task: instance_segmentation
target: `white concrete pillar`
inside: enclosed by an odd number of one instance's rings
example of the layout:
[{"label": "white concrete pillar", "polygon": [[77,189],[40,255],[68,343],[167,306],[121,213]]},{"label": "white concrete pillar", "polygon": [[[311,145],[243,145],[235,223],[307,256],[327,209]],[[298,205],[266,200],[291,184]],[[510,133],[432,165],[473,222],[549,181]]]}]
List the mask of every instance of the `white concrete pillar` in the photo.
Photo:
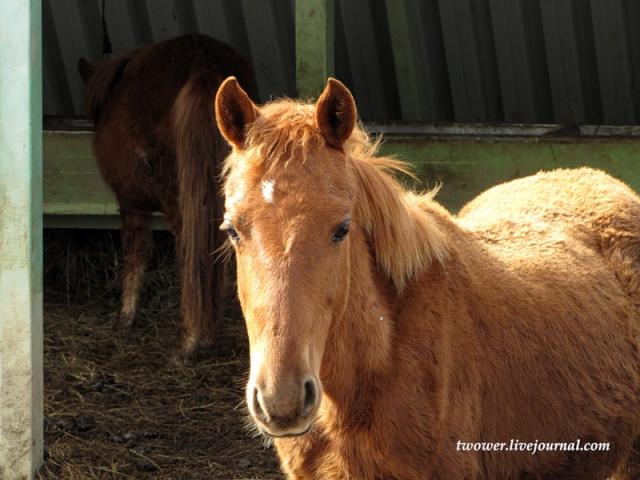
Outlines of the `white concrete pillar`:
[{"label": "white concrete pillar", "polygon": [[0,0],[0,479],[7,480],[31,478],[42,462],[43,455],[42,262],[42,115],[41,0]]}]

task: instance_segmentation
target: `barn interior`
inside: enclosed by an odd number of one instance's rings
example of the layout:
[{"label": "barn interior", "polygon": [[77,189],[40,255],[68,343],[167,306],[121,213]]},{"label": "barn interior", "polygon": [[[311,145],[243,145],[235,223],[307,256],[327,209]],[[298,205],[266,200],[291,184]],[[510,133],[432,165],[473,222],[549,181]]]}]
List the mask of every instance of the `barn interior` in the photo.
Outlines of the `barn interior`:
[{"label": "barn interior", "polygon": [[154,250],[145,280],[138,325],[127,334],[113,328],[120,296],[120,223],[117,203],[98,171],[92,151],[92,125],[82,110],[84,87],[76,66],[80,57],[95,61],[123,54],[142,45],[192,33],[202,33],[224,41],[242,53],[255,66],[261,103],[282,96],[315,99],[329,75],[342,80],[354,94],[362,121],[371,135],[383,135],[382,152],[410,162],[419,180],[405,180],[419,190],[441,185],[437,199],[453,213],[483,190],[498,183],[547,169],[588,165],[598,167],[640,189],[640,171],[637,160],[640,108],[640,32],[634,27],[640,20],[640,3],[629,0],[562,0],[554,2],[519,0],[107,0],[32,0],[30,6],[41,16],[42,68],[42,179],[44,338],[44,462],[37,479],[176,478],[283,478],[270,444],[249,429],[243,391],[248,369],[248,344],[238,303],[232,302],[211,354],[187,363],[176,356],[180,333],[180,289],[174,243],[160,214],[154,220]]}]

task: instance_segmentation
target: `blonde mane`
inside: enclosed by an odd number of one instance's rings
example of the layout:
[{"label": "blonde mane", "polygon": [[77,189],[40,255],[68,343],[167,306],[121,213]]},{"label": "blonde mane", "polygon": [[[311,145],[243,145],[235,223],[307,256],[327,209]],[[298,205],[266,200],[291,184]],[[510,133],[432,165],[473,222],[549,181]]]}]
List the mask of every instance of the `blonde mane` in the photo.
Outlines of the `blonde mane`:
[{"label": "blonde mane", "polygon": [[[413,176],[409,164],[387,156],[377,156],[381,138],[372,139],[358,123],[343,148],[358,182],[354,218],[354,222],[364,230],[375,254],[378,267],[394,284],[398,292],[402,293],[406,283],[425,270],[434,259],[442,263],[448,254],[445,238],[432,217],[425,212],[425,207],[437,193],[437,189],[420,196],[405,190],[393,176],[397,174]],[[239,156],[235,151],[227,158],[223,170],[224,177],[241,160],[251,159],[253,168],[267,164],[270,168],[293,160],[305,162],[312,151],[319,147],[328,148],[315,123],[314,105],[299,102],[289,99],[282,99],[265,104],[260,110],[261,115],[247,128],[244,149],[246,155]]]}]

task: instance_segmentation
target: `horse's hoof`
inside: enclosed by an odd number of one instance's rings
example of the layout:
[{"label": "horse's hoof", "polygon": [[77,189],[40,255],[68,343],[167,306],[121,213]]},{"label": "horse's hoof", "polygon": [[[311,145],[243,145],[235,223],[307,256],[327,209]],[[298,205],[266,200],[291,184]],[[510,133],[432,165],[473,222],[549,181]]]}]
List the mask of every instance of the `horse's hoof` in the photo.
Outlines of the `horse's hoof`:
[{"label": "horse's hoof", "polygon": [[189,336],[184,339],[180,354],[184,363],[190,364],[206,358],[211,354],[213,345],[213,340],[207,340],[206,341],[190,336]]},{"label": "horse's hoof", "polygon": [[118,316],[117,323],[116,321],[115,328],[118,330],[125,332],[129,331],[134,327],[135,323],[135,315],[121,313]]}]

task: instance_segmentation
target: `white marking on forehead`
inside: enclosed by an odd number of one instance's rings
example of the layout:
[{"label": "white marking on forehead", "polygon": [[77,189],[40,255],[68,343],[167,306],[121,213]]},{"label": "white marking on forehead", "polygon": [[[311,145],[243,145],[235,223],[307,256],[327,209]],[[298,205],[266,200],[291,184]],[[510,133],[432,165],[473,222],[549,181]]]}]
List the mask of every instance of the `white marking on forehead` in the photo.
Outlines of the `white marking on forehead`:
[{"label": "white marking on forehead", "polygon": [[272,180],[266,180],[268,181],[263,181],[261,186],[262,192],[263,197],[266,202],[272,204],[274,203],[273,199],[273,195],[275,184],[276,183]]}]

